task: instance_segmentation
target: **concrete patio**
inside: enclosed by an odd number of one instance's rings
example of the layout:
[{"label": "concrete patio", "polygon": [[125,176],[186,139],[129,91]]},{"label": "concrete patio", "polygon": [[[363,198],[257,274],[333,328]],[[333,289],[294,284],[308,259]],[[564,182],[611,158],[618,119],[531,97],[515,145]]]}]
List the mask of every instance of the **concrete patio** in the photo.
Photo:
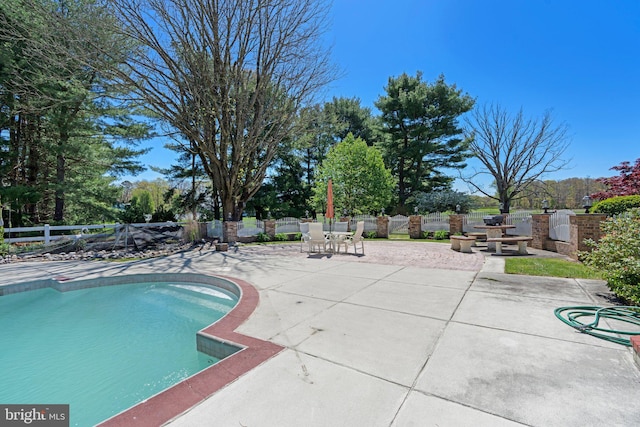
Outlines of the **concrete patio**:
[{"label": "concrete patio", "polygon": [[[602,281],[515,276],[503,274],[504,258],[484,255],[474,247],[474,254],[460,254],[436,243],[366,242],[364,258],[351,255],[306,255],[295,245],[266,248],[248,246],[226,252],[192,251],[157,259],[121,263],[95,262],[24,262],[0,266],[0,285],[62,276],[71,279],[142,273],[181,272],[225,275],[247,281],[257,288],[261,297],[257,309],[236,332],[276,343],[286,348],[169,423],[172,427],[187,426],[538,426],[640,425],[640,411],[637,406],[640,391],[640,371],[634,362],[631,349],[576,332],[554,317],[554,308],[573,305],[608,305],[609,291]],[[425,259],[426,263],[393,261],[403,251],[406,259]],[[431,257],[439,260],[437,268],[427,262]]]}]

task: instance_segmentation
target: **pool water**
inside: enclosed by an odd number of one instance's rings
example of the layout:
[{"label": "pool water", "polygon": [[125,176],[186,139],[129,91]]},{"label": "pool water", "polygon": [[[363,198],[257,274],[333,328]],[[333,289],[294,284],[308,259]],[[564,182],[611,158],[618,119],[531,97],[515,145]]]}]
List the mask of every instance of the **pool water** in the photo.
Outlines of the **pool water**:
[{"label": "pool water", "polygon": [[99,287],[61,293],[50,288],[8,295],[0,297],[0,404],[70,404],[70,425],[83,426],[93,425],[110,417],[215,363],[218,359],[196,351],[196,332],[227,314],[237,302],[237,297],[221,289],[200,284],[181,283],[146,283]]}]

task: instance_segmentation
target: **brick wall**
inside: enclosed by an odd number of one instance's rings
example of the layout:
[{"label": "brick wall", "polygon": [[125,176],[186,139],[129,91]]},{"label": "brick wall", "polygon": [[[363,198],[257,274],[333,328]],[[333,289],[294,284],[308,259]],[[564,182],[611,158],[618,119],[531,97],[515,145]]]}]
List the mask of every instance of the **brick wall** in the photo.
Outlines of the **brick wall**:
[{"label": "brick wall", "polygon": [[387,216],[378,216],[377,219],[377,237],[380,238],[388,238],[389,236],[389,217]]},{"label": "brick wall", "polygon": [[463,215],[459,215],[455,214],[457,215],[450,215],[449,218],[449,231],[450,235],[462,234],[463,232],[463,220],[464,216]]},{"label": "brick wall", "polygon": [[223,241],[231,244],[236,243],[238,239],[238,227],[237,222],[233,221],[223,221]]},{"label": "brick wall", "polygon": [[420,239],[422,236],[422,232],[421,228],[422,220],[421,216],[417,215],[410,215],[409,218],[409,223],[408,227],[409,233],[409,237],[412,239]]}]

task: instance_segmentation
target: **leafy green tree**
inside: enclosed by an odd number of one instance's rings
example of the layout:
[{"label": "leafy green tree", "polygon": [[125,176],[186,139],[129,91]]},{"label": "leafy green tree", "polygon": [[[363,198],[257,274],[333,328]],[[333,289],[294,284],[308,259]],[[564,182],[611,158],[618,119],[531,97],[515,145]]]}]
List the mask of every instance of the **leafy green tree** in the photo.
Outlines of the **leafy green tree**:
[{"label": "leafy green tree", "polygon": [[306,211],[311,211],[312,207],[309,203],[311,196],[311,187],[304,181],[305,167],[303,162],[302,151],[294,148],[300,142],[287,139],[281,145],[270,169],[271,173],[261,188],[247,204],[247,208],[257,211],[256,215],[262,218],[268,211],[274,218],[291,217],[303,217]]},{"label": "leafy green tree", "polygon": [[468,155],[468,141],[461,137],[463,130],[458,127],[458,118],[473,107],[475,101],[453,85],[448,85],[442,75],[432,84],[422,81],[422,73],[418,72],[415,77],[404,74],[396,78],[391,77],[385,89],[386,95],[380,96],[375,105],[381,112],[382,131],[388,136],[379,143],[386,163],[398,181],[398,211],[405,211],[405,202],[412,193],[418,191],[429,192],[433,190],[445,190],[450,188],[453,178],[444,175],[443,169],[460,169],[466,166],[464,162]]},{"label": "leafy green tree", "polygon": [[152,214],[156,209],[151,192],[148,190],[139,188],[134,190],[133,191],[131,202],[131,205],[138,206],[144,214]]},{"label": "leafy green tree", "polygon": [[326,206],[328,180],[332,178],[333,186],[334,206],[337,213],[344,209],[352,215],[378,212],[390,202],[395,182],[389,170],[384,166],[384,162],[380,153],[375,147],[369,147],[364,140],[348,134],[344,141],[338,144],[330,150],[325,160],[318,170],[318,178],[313,189],[315,206],[323,210]]},{"label": "leafy green tree", "polygon": [[354,137],[363,139],[368,145],[372,145],[376,141],[375,132],[376,134],[375,120],[372,115],[371,109],[360,106],[360,99],[356,98],[333,97],[332,101],[325,103],[323,108],[327,122],[333,125],[332,136],[336,143],[345,139],[350,132]]},{"label": "leafy green tree", "polygon": [[455,191],[437,191],[429,193],[418,192],[413,194],[407,201],[408,205],[412,205],[418,208],[419,213],[427,212],[431,213],[435,212],[458,211],[458,207],[460,213],[465,213],[469,212],[472,206],[472,201],[469,196],[463,193]]}]

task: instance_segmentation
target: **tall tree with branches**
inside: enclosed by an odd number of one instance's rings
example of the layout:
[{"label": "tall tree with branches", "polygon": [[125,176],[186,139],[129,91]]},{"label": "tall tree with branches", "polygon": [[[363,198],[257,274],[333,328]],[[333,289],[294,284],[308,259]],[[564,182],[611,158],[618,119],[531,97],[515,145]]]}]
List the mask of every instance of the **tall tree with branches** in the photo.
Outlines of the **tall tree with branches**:
[{"label": "tall tree with branches", "polygon": [[444,175],[445,169],[459,169],[466,166],[464,160],[468,157],[467,142],[461,136],[464,130],[459,127],[458,118],[472,108],[475,102],[469,95],[464,93],[454,85],[448,85],[442,75],[434,82],[430,84],[422,80],[422,73],[418,72],[415,77],[404,74],[396,78],[391,77],[385,89],[387,93],[379,98],[375,105],[381,111],[382,132],[387,136],[376,145],[381,148],[387,165],[391,168],[398,181],[398,212],[406,212],[405,203],[412,193],[449,189],[454,178]]},{"label": "tall tree with branches", "polygon": [[[109,185],[115,178],[108,176],[144,170],[134,158],[146,151],[132,148],[138,140],[149,135],[150,128],[132,117],[137,106],[121,98],[124,87],[111,85],[104,77],[103,71],[119,66],[112,59],[130,54],[134,47],[117,35],[114,21],[100,0],[2,0],[0,6],[0,154],[0,191],[12,204],[14,211],[27,212],[31,222],[76,220],[114,215],[109,200],[116,201],[117,189]],[[109,51],[109,56],[101,55],[101,51]]]},{"label": "tall tree with branches", "polygon": [[333,78],[334,74],[328,60],[328,53],[320,41],[328,9],[323,1],[309,0],[110,0],[113,12],[121,21],[127,36],[142,47],[136,56],[129,57],[126,67],[112,77],[134,86],[134,92],[159,119],[171,125],[189,141],[202,162],[205,171],[220,195],[225,218],[240,219],[244,205],[259,189],[278,146],[292,131],[299,108],[309,101],[316,92]]},{"label": "tall tree with branches", "polygon": [[[486,105],[475,110],[467,121],[466,136],[470,141],[469,148],[473,154],[483,165],[484,169],[474,170],[468,175],[461,175],[460,178],[471,187],[487,196],[499,201],[502,213],[508,213],[512,201],[524,196],[533,183],[541,179],[544,175],[561,170],[567,166],[568,161],[562,158],[569,144],[566,123],[555,124],[550,112],[546,112],[540,119],[526,118],[522,110],[514,115],[509,114],[504,108],[498,105]],[[483,187],[483,176],[490,176],[493,180],[493,188]]]}]

